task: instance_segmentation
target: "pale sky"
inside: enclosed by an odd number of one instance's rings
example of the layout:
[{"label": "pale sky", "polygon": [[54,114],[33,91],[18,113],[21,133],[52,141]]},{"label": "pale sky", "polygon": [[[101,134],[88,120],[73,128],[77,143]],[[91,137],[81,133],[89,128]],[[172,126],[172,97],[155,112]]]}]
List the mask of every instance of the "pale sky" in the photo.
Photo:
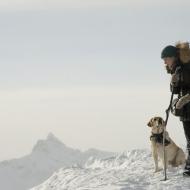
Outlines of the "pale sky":
[{"label": "pale sky", "polygon": [[157,6],[157,8],[161,6],[161,7],[168,6],[169,9],[173,6],[180,7],[184,7],[189,5],[189,3],[187,0],[183,0],[180,2],[177,0],[158,0],[160,1],[154,0],[140,0],[142,1],[136,0],[95,0],[45,0],[8,0],[4,1],[0,1],[0,9],[2,9],[2,11],[25,11],[32,10],[30,11],[39,10],[56,10],[60,9],[62,10],[66,8],[77,8],[75,9],[84,8],[99,8],[122,7],[124,6],[135,9],[141,8],[140,9],[147,7],[152,7],[152,5]]},{"label": "pale sky", "polygon": [[[164,46],[172,44],[179,40],[189,40],[190,29],[189,24],[189,1],[126,1],[122,0],[118,1],[82,0],[84,1],[70,0],[64,1],[58,0],[54,1],[50,0],[44,1],[9,0],[0,2],[0,62],[1,66],[0,73],[0,125],[1,129],[0,140],[1,160],[19,157],[29,153],[38,139],[46,138],[49,132],[53,133],[68,146],[84,150],[92,147],[100,149],[119,152],[135,148],[149,148],[149,140],[150,130],[146,125],[149,119],[156,114],[165,117],[165,110],[168,105],[170,97],[169,86],[170,76],[166,74],[163,63],[159,55]],[[174,140],[180,145],[185,144],[182,124],[171,114],[168,125],[168,130]]]}]

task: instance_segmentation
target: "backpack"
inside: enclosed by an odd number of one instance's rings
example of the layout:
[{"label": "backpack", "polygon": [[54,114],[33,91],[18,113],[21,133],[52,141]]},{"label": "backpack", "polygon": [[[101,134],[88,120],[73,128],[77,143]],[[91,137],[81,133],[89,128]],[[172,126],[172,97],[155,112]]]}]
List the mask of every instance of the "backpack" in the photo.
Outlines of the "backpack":
[{"label": "backpack", "polygon": [[179,52],[179,58],[181,62],[185,64],[185,63],[189,63],[190,61],[190,51],[189,42],[179,42],[177,43],[176,44],[176,48],[178,48]]}]

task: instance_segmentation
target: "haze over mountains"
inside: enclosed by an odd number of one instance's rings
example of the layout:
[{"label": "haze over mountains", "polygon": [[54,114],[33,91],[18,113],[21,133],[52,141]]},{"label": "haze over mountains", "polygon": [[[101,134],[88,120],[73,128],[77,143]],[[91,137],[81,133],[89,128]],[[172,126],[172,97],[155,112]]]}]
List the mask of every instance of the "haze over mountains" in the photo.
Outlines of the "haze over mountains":
[{"label": "haze over mountains", "polygon": [[25,190],[33,187],[45,181],[49,177],[57,170],[64,167],[71,167],[72,165],[76,165],[83,166],[90,157],[99,158],[105,158],[114,155],[115,153],[101,151],[94,149],[90,149],[84,152],[79,150],[68,147],[58,139],[51,133],[50,133],[45,140],[39,140],[33,148],[32,152],[28,155],[18,159],[14,159],[6,161],[0,162],[0,182],[2,190]]}]

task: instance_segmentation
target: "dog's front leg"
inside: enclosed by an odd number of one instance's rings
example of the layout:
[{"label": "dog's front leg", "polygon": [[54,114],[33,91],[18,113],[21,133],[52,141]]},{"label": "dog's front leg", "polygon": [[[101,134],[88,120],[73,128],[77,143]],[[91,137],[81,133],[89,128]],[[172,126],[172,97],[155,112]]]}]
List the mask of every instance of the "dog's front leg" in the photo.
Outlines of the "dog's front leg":
[{"label": "dog's front leg", "polygon": [[155,172],[158,172],[159,171],[158,162],[158,155],[156,151],[154,151],[153,154],[154,161],[155,167]]},{"label": "dog's front leg", "polygon": [[156,145],[156,143],[152,142],[152,155],[154,160],[155,168],[155,172],[158,172],[159,171],[158,162],[158,153]]}]

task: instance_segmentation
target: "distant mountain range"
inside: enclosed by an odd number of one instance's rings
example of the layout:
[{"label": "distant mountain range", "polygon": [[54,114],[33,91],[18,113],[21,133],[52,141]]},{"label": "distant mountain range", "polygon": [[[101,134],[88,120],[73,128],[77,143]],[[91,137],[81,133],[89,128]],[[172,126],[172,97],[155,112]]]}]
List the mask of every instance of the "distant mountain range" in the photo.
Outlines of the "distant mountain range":
[{"label": "distant mountain range", "polygon": [[28,155],[18,159],[14,159],[7,161],[0,162],[0,186],[2,190],[26,190],[37,185],[42,183],[48,178],[57,170],[61,168],[75,166],[83,166],[89,158],[94,158],[101,159],[109,157],[115,155],[115,153],[111,152],[102,151],[94,149],[90,149],[84,152],[79,150],[68,147],[58,139],[51,133],[50,133],[45,140],[39,140],[33,148],[32,152]]}]

